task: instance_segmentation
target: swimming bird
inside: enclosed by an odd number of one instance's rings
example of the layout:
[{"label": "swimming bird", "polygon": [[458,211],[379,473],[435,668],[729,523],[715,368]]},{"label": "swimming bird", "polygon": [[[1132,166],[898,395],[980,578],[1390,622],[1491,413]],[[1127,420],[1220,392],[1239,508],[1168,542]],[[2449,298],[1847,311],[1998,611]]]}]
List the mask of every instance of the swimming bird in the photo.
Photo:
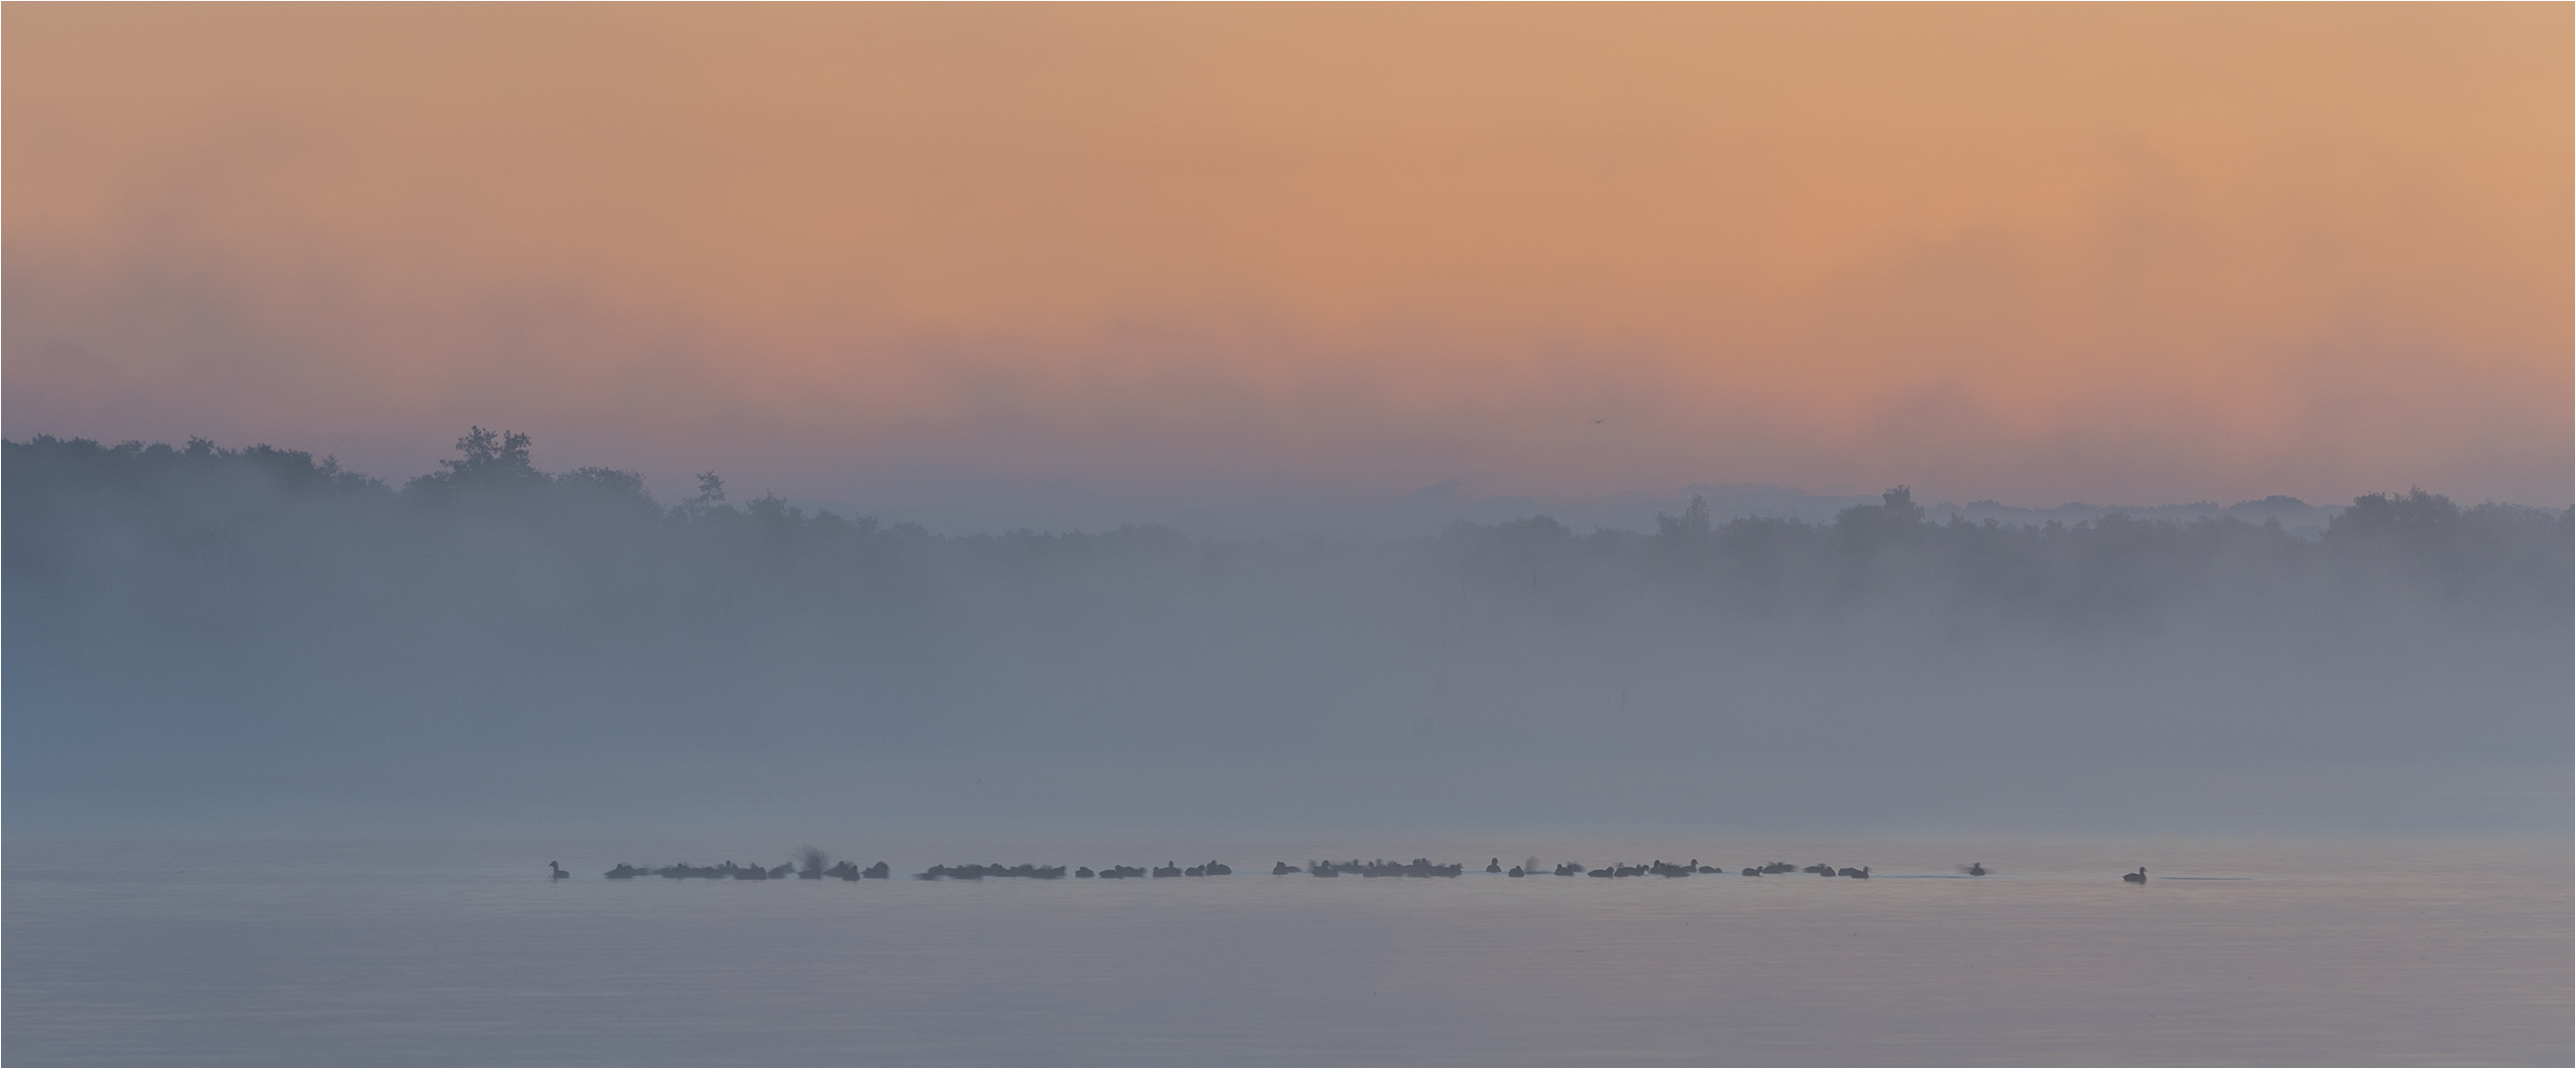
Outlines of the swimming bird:
[{"label": "swimming bird", "polygon": [[1741,875],[1749,877],[1761,877],[1764,873],[1762,869],[1753,867],[1748,867],[1742,870]]},{"label": "swimming bird", "polygon": [[1228,866],[1213,860],[1204,865],[1205,876],[1220,876],[1231,875],[1233,870]]},{"label": "swimming bird", "polygon": [[1521,878],[1526,876],[1525,870],[1520,866],[1515,866],[1507,871],[1506,876],[1513,878]]},{"label": "swimming bird", "polygon": [[1175,864],[1167,862],[1167,866],[1155,867],[1150,875],[1155,878],[1179,877],[1183,874],[1183,870]]},{"label": "swimming bird", "polygon": [[1096,874],[1093,870],[1086,866],[1077,868],[1074,874],[1076,878],[1081,879],[1095,878]]},{"label": "swimming bird", "polygon": [[1982,866],[1982,862],[1971,862],[1973,863],[1964,870],[1967,875],[1979,877],[1989,874],[1989,870]]},{"label": "swimming bird", "polygon": [[1499,858],[1495,857],[1489,861],[1489,865],[1484,869],[1488,873],[1498,873],[1503,871],[1502,867],[1499,863]]},{"label": "swimming bird", "polygon": [[551,874],[551,879],[566,879],[570,877],[570,873],[562,869],[558,862],[550,861],[549,863]]},{"label": "swimming bird", "polygon": [[1302,870],[1283,861],[1274,863],[1273,875],[1286,875],[1300,873]]},{"label": "swimming bird", "polygon": [[2123,874],[2122,879],[2126,882],[2142,884],[2147,881],[2146,870],[2143,866],[2134,873]]}]

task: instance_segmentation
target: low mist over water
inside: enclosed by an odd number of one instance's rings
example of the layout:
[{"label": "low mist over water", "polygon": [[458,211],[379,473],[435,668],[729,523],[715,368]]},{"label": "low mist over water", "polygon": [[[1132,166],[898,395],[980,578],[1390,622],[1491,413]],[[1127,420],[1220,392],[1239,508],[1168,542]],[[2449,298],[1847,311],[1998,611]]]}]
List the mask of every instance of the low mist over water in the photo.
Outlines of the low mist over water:
[{"label": "low mist over water", "polygon": [[2361,497],[2316,533],[2229,516],[2030,523],[1929,518],[1903,487],[1819,521],[1664,513],[1651,530],[1575,529],[1544,516],[1451,526],[1434,537],[1366,541],[1214,540],[1157,528],[955,536],[731,495],[711,473],[688,501],[658,501],[620,470],[542,471],[527,436],[475,430],[442,469],[396,486],[290,450],[34,439],[6,444],[7,817],[14,834],[565,827],[776,828],[852,817],[977,827],[2020,826],[2531,830],[2564,827],[2570,739],[2570,513],[2407,491]]},{"label": "low mist over water", "polygon": [[0,1065],[2566,1065],[2576,1058],[2576,364],[2571,5],[1108,4],[166,5],[0,4],[0,640]]}]

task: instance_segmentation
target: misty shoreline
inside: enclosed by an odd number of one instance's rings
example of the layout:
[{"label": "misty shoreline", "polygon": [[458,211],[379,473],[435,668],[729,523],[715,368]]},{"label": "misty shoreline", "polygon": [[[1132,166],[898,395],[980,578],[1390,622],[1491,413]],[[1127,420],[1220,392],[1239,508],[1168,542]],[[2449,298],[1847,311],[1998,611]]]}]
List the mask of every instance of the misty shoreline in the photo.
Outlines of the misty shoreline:
[{"label": "misty shoreline", "polygon": [[[802,509],[774,496],[730,503],[712,475],[692,500],[664,506],[626,471],[541,471],[525,436],[475,431],[441,470],[397,488],[288,449],[103,445],[41,436],[5,446],[10,832],[257,824],[257,814],[346,811],[389,825],[718,818],[728,797],[764,791],[912,815],[1060,810],[1113,819],[1183,804],[1252,819],[1265,807],[1329,820],[1615,822],[1653,813],[1838,814],[2076,812],[2131,828],[2178,809],[2340,807],[2369,822],[2370,777],[2299,769],[2413,768],[2425,797],[2467,797],[2481,780],[2550,783],[2565,778],[2570,690],[2570,512],[2454,502],[2426,491],[2360,497],[2313,538],[2231,517],[2015,525],[1934,519],[1901,488],[1821,522],[1664,513],[1651,532],[1577,531],[1548,517],[1451,525],[1435,537],[1319,543],[1218,540],[1147,526],[1090,534],[947,535]],[[2227,770],[2202,805],[2135,782],[2128,803],[2096,798],[2097,773],[2124,768]]]}]

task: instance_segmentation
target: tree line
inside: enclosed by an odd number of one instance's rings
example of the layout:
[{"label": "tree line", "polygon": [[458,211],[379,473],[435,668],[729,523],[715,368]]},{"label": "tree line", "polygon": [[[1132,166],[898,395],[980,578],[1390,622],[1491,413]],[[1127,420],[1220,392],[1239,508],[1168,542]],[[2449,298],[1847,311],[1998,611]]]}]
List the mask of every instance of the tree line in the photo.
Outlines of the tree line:
[{"label": "tree line", "polygon": [[[2117,514],[2078,523],[1933,522],[1902,486],[1823,523],[1762,517],[1713,522],[1704,501],[1658,519],[1655,531],[1576,531],[1545,515],[1496,524],[1454,523],[1436,536],[1337,551],[1398,568],[1427,590],[1577,614],[1608,600],[1643,598],[1710,611],[1850,608],[1897,603],[2012,609],[2056,617],[2128,612],[2221,587],[2277,595],[2301,587],[2403,586],[2411,595],[2529,620],[2566,617],[2570,609],[2571,511],[2491,503],[2466,506],[2422,489],[2358,496],[2315,541],[2242,519],[2144,520]],[[434,564],[442,549],[478,556],[502,532],[522,551],[695,572],[742,582],[833,587],[933,576],[1001,580],[1141,568],[1179,575],[1236,562],[1298,555],[1290,546],[1193,538],[1150,523],[1099,533],[934,534],[916,525],[806,511],[770,493],[736,505],[714,472],[700,474],[695,496],[665,506],[636,473],[594,466],[549,473],[535,466],[531,435],[474,427],[456,442],[457,456],[397,488],[306,452],[261,445],[226,449],[200,437],[179,446],[39,436],[5,444],[9,580],[40,587],[95,545],[179,557],[217,545],[256,556],[262,546],[341,542],[332,557],[374,548],[405,568]]]}]

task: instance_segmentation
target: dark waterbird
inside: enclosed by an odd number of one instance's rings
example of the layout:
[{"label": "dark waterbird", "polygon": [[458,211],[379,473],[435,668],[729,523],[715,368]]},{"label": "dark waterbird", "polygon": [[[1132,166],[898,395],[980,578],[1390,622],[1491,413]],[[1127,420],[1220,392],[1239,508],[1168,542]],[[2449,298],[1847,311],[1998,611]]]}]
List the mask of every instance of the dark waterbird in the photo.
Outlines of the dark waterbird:
[{"label": "dark waterbird", "polygon": [[1489,865],[1484,869],[1488,873],[1498,873],[1503,871],[1503,867],[1499,864],[1499,858],[1495,857],[1489,861]]},{"label": "dark waterbird", "polygon": [[565,879],[570,877],[570,873],[562,869],[558,862],[550,861],[549,863],[551,874],[551,879]]},{"label": "dark waterbird", "polygon": [[1981,877],[1989,874],[1990,870],[1984,867],[1981,862],[1973,862],[1962,870],[1965,874],[1975,877]]},{"label": "dark waterbird", "polygon": [[2142,884],[2147,881],[2147,870],[2141,866],[2136,872],[2122,875],[2122,879],[2126,882]]},{"label": "dark waterbird", "polygon": [[1849,868],[1844,868],[1837,871],[1836,875],[1844,877],[1863,879],[1870,878],[1870,868],[1865,866],[1857,869]]},{"label": "dark waterbird", "polygon": [[923,879],[952,879],[979,880],[987,877],[1000,878],[1021,878],[1049,880],[1062,878],[1066,873],[1065,866],[1040,866],[1023,863],[1012,867],[995,864],[973,864],[958,866],[933,866],[919,877]]},{"label": "dark waterbird", "polygon": [[1465,870],[1462,863],[1439,864],[1424,858],[1417,858],[1409,862],[1396,862],[1378,859],[1363,862],[1356,859],[1345,862],[1328,862],[1316,864],[1311,869],[1314,875],[1336,875],[1350,872],[1365,877],[1457,877]]},{"label": "dark waterbird", "polygon": [[1272,872],[1273,876],[1280,875],[1298,874],[1302,870],[1283,861],[1275,862]]},{"label": "dark waterbird", "polygon": [[1086,879],[1095,878],[1096,874],[1093,870],[1086,866],[1077,868],[1074,873],[1075,878],[1080,879]]}]

